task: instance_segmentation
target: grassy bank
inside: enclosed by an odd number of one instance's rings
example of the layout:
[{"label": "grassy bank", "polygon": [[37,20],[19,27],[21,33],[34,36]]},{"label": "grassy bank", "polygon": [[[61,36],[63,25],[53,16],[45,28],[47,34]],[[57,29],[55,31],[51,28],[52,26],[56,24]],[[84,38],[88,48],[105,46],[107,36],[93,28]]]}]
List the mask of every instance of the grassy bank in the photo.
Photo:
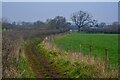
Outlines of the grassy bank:
[{"label": "grassy bank", "polygon": [[54,48],[53,49],[51,48],[50,50],[47,48],[51,46],[50,45],[48,46],[47,45],[42,43],[41,45],[41,43],[37,45],[37,51],[47,59],[51,65],[52,65],[60,71],[64,76],[64,77],[69,78],[104,78],[117,77],[117,72],[113,70],[109,70],[109,71],[105,69],[105,65],[101,63],[98,61],[99,62],[94,62],[95,60],[91,58],[85,57],[83,55],[84,60],[82,62],[81,58],[83,57],[79,58],[78,58],[73,55],[75,53],[71,53],[71,54],[66,52],[62,52],[57,50],[53,50]]}]

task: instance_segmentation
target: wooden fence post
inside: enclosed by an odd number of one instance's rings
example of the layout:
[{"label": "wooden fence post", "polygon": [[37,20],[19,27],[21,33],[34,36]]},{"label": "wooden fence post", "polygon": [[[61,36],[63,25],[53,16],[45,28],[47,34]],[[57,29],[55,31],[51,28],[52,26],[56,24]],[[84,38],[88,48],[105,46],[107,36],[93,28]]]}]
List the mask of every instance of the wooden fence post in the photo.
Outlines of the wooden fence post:
[{"label": "wooden fence post", "polygon": [[52,41],[54,41],[54,34],[52,37]]},{"label": "wooden fence post", "polygon": [[51,36],[50,34],[49,39],[51,42]]},{"label": "wooden fence post", "polygon": [[107,70],[108,68],[108,48],[105,49],[106,59],[106,63],[105,66]]},{"label": "wooden fence post", "polygon": [[82,45],[80,43],[80,53],[82,53]]},{"label": "wooden fence post", "polygon": [[89,54],[91,57],[92,53],[92,45],[90,44],[89,48],[90,52]]}]

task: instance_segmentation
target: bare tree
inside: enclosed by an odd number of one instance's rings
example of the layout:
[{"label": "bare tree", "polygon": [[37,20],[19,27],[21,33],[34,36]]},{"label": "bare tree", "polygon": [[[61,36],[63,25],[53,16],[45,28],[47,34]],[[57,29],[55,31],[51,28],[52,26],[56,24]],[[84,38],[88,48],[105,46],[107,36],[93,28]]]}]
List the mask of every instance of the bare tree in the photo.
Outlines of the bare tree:
[{"label": "bare tree", "polygon": [[88,25],[93,23],[92,18],[92,16],[88,13],[84,11],[80,11],[73,13],[71,17],[72,20],[78,28],[78,31],[80,31],[82,27],[87,26],[88,26]]}]

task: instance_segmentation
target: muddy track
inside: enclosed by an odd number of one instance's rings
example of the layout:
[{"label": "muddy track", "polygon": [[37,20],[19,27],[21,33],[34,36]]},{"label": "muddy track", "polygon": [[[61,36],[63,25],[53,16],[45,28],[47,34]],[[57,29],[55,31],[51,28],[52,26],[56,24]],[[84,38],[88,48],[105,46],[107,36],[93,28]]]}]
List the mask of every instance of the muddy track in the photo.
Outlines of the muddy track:
[{"label": "muddy track", "polygon": [[25,54],[26,54],[27,58],[29,61],[31,67],[34,72],[35,72],[36,76],[36,77],[41,78],[47,77],[44,75],[45,74],[41,72],[43,72],[42,69],[41,70],[39,66],[37,66],[36,61],[37,60],[34,55],[33,56],[30,50],[32,48],[30,47],[31,46],[27,47]]},{"label": "muddy track", "polygon": [[26,48],[26,52],[25,52],[28,59],[32,68],[32,69],[35,73],[37,78],[61,78],[64,76],[62,76],[60,72],[59,74],[59,71],[49,63],[47,59],[43,57],[40,53],[37,52],[36,47],[34,44],[32,44]]}]

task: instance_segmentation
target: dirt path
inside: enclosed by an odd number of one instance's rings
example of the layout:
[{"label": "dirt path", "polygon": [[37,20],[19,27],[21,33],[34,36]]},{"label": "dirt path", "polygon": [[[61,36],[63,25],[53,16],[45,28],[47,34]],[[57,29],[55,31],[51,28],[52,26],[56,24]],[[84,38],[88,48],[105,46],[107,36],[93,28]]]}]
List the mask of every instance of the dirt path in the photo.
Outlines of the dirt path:
[{"label": "dirt path", "polygon": [[44,73],[41,73],[44,71],[41,69],[40,68],[37,64],[36,61],[37,60],[35,56],[32,54],[31,50],[31,46],[30,46],[28,47],[27,47],[26,51],[25,55],[26,54],[28,61],[29,59],[30,66],[31,66],[33,71],[35,72],[36,76],[36,77],[41,78],[42,78],[46,77]]},{"label": "dirt path", "polygon": [[59,73],[57,69],[54,68],[56,67],[54,67],[49,63],[47,59],[45,59],[42,55],[37,52],[36,47],[35,45],[29,45],[31,46],[27,47],[26,51],[26,55],[34,72],[35,72],[37,78],[62,78],[61,74]]}]

